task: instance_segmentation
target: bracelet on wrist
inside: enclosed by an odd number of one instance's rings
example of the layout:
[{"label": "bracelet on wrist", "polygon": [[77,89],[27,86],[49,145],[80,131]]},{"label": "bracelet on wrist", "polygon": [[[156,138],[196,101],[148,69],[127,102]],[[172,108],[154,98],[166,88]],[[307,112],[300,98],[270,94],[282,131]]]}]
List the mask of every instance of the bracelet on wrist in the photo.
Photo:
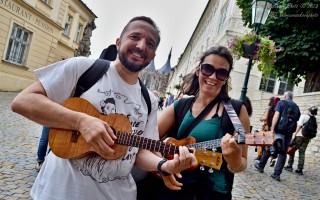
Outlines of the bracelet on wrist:
[{"label": "bracelet on wrist", "polygon": [[158,163],[157,169],[160,175],[161,174],[163,176],[167,176],[171,175],[171,174],[167,172],[162,170],[161,168],[164,163],[168,161],[165,159],[164,159],[162,160]]},{"label": "bracelet on wrist", "polygon": [[236,170],[231,169],[229,165],[227,163],[227,168],[231,173],[235,173],[239,172],[243,165],[243,163],[241,159],[241,164],[239,168]]}]

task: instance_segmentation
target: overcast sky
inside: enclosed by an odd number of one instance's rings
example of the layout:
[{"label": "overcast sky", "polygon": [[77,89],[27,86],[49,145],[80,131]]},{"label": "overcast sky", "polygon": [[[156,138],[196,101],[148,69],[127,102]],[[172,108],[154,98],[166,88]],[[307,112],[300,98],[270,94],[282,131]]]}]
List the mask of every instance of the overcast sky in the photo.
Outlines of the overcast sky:
[{"label": "overcast sky", "polygon": [[208,0],[82,0],[96,15],[98,18],[94,21],[97,27],[93,32],[91,39],[91,58],[98,58],[102,50],[110,44],[115,43],[116,39],[120,34],[123,28],[130,19],[136,16],[144,15],[152,18],[157,24],[161,33],[161,41],[156,53],[155,62],[156,69],[162,67],[166,61],[171,48],[172,46],[172,51],[171,66],[174,67],[177,63],[179,57],[183,52],[203,12]]}]

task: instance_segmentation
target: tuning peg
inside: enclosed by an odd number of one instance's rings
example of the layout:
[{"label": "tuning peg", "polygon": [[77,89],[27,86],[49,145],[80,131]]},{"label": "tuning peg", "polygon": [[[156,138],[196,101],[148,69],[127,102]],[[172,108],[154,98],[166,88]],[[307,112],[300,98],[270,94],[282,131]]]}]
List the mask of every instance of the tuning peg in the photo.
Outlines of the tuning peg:
[{"label": "tuning peg", "polygon": [[202,152],[202,155],[207,155],[207,151],[203,151],[205,152]]},{"label": "tuning peg", "polygon": [[214,171],[211,167],[208,171],[209,173],[213,173]]},{"label": "tuning peg", "polygon": [[210,155],[213,157],[217,156],[216,155],[214,152]]},{"label": "tuning peg", "polygon": [[203,160],[199,163],[204,164],[206,163],[206,160]]},{"label": "tuning peg", "polygon": [[204,171],[205,169],[203,165],[201,165],[200,168],[201,171]]},{"label": "tuning peg", "polygon": [[218,150],[215,148],[211,150],[214,152],[216,152]]}]

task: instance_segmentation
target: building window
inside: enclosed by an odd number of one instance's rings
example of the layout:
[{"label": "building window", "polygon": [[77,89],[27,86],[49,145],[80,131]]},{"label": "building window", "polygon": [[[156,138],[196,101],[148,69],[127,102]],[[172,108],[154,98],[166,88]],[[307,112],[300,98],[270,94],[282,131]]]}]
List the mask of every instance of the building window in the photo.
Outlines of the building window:
[{"label": "building window", "polygon": [[221,31],[225,23],[227,17],[228,5],[228,3],[221,11],[221,15],[218,27],[218,33],[217,31],[218,35]]},{"label": "building window", "polygon": [[273,93],[275,85],[276,80],[276,76],[273,74],[271,75],[270,76],[266,78],[262,77],[260,85],[259,90],[267,92]]},{"label": "building window", "polygon": [[278,91],[278,95],[282,95],[287,91],[293,91],[293,84],[288,82],[288,80],[287,79],[282,77],[280,80],[279,90]]},{"label": "building window", "polygon": [[83,26],[80,24],[79,23],[76,31],[75,39],[74,40],[75,42],[79,42],[80,40],[81,34],[80,36]]},{"label": "building window", "polygon": [[49,5],[50,1],[51,0],[43,0],[41,1]]},{"label": "building window", "polygon": [[72,18],[70,15],[68,15],[66,21],[64,30],[63,34],[67,36],[69,35],[71,26]]},{"label": "building window", "polygon": [[25,61],[26,59],[29,46],[30,43],[31,33],[24,29],[14,24],[13,26],[11,35],[9,41],[8,49],[6,55],[6,60],[20,65],[25,65]]}]

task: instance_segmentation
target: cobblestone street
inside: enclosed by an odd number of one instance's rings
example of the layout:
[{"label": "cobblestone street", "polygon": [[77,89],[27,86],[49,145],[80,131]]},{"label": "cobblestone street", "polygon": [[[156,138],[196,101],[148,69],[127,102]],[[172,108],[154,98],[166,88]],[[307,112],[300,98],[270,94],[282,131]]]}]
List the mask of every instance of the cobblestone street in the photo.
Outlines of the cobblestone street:
[{"label": "cobblestone street", "polygon": [[[10,104],[12,100],[17,93],[4,92],[0,92],[0,114],[1,118],[0,123],[0,199],[8,200],[15,199],[30,199],[29,192],[38,172],[34,169],[36,162],[36,153],[39,139],[41,132],[41,125],[37,124],[18,115],[12,112],[10,108]],[[236,175],[233,193],[233,199],[237,200],[250,199],[286,199],[295,200],[320,199],[320,192],[319,187],[320,179],[318,171],[319,166],[309,161],[307,156],[303,175],[299,175],[293,172],[284,171],[281,175],[281,182],[273,180],[270,176],[273,171],[272,167],[266,166],[264,173],[259,173],[253,166],[255,161],[253,160],[256,155],[254,151],[254,147],[249,147],[249,152],[248,167],[246,171]],[[294,167],[296,169],[297,158]]]}]

